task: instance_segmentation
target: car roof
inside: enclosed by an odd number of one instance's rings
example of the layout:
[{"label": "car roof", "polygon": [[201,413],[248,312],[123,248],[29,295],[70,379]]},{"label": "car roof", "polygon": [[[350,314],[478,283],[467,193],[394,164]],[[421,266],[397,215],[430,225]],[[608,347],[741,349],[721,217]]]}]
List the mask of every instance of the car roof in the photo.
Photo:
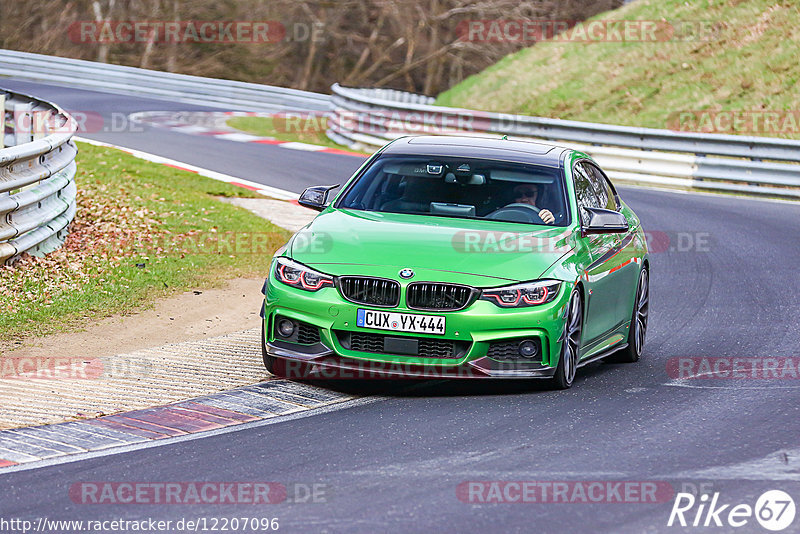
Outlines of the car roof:
[{"label": "car roof", "polygon": [[382,154],[465,157],[482,158],[524,163],[536,164],[556,167],[560,165],[562,155],[571,149],[565,147],[543,143],[530,141],[504,139],[496,137],[448,136],[408,136],[397,139],[383,149]]}]

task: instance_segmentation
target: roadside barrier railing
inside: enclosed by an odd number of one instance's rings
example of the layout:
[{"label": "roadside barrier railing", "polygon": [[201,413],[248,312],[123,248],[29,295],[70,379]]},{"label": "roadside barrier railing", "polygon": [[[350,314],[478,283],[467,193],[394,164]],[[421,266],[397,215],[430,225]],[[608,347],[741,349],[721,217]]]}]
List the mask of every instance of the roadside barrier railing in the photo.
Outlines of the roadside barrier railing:
[{"label": "roadside barrier railing", "polygon": [[220,108],[235,111],[255,111],[274,112],[283,109],[297,110],[302,109],[323,111],[329,109],[330,95],[274,86],[195,76],[103,63],[0,49],[0,76],[4,75],[27,80],[106,92],[117,93]]},{"label": "roadside barrier railing", "polygon": [[332,87],[332,109],[328,121],[328,136],[336,142],[358,149],[374,149],[397,137],[413,134],[506,135],[510,137],[558,143],[582,150],[594,157],[614,180],[691,189],[800,198],[800,141],[765,137],[696,133],[659,129],[630,127],[435,106],[430,97],[391,90],[346,88],[334,83]]},{"label": "roadside barrier railing", "polygon": [[11,261],[24,252],[34,255],[43,255],[62,246],[76,211],[75,158],[78,151],[71,139],[76,131],[75,121],[57,105],[27,95],[6,91],[0,88],[0,107],[3,111],[2,130],[0,134],[0,265]]}]

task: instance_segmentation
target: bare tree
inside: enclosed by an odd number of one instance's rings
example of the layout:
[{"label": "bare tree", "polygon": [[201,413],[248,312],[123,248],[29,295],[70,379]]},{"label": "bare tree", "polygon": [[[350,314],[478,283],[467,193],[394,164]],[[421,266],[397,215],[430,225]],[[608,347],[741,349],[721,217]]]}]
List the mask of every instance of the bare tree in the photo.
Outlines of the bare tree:
[{"label": "bare tree", "polygon": [[[92,3],[92,9],[95,22],[99,25],[106,21],[111,21],[113,12],[114,12],[115,0],[108,0],[105,11],[103,8],[100,0],[94,0]],[[110,43],[104,41],[99,44],[97,54],[97,61],[107,63]]]},{"label": "bare tree", "polygon": [[[501,42],[466,39],[462,28],[471,21],[493,21],[537,19],[576,21],[623,4],[621,0],[372,0],[242,0],[223,2],[215,0],[62,0],[29,0],[25,1],[0,1],[0,47],[215,77],[289,86],[325,92],[334,81],[353,86],[386,86],[434,95],[532,42]],[[112,21],[269,21],[272,25],[283,24],[287,31],[286,39],[268,43],[220,43],[166,42],[151,33],[147,39],[124,42],[84,42],[69,30],[82,21]]]}]

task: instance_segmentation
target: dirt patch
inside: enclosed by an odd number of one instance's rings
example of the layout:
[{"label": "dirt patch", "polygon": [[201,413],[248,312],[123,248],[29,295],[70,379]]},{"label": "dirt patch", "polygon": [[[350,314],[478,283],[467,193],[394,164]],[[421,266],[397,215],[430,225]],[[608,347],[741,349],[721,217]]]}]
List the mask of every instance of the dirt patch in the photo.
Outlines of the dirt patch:
[{"label": "dirt patch", "polygon": [[88,324],[85,331],[59,334],[29,339],[19,342],[0,342],[0,353],[5,357],[101,357],[173,343],[198,340],[239,331],[259,326],[259,312],[263,297],[260,292],[264,280],[240,278],[228,281],[223,288],[190,291],[156,302],[153,308],[125,316],[115,316]]}]

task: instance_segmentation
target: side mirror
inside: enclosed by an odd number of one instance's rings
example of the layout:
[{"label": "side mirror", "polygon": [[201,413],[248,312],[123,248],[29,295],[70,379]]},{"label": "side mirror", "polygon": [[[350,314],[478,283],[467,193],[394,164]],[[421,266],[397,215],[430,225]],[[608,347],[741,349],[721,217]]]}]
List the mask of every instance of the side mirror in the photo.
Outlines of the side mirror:
[{"label": "side mirror", "polygon": [[318,211],[324,210],[327,205],[328,196],[331,190],[338,188],[340,184],[325,186],[317,186],[306,188],[300,196],[298,202],[300,205]]},{"label": "side mirror", "polygon": [[628,223],[623,214],[616,211],[600,208],[584,208],[589,216],[587,224],[581,227],[582,235],[624,233],[628,231],[629,227]]}]

